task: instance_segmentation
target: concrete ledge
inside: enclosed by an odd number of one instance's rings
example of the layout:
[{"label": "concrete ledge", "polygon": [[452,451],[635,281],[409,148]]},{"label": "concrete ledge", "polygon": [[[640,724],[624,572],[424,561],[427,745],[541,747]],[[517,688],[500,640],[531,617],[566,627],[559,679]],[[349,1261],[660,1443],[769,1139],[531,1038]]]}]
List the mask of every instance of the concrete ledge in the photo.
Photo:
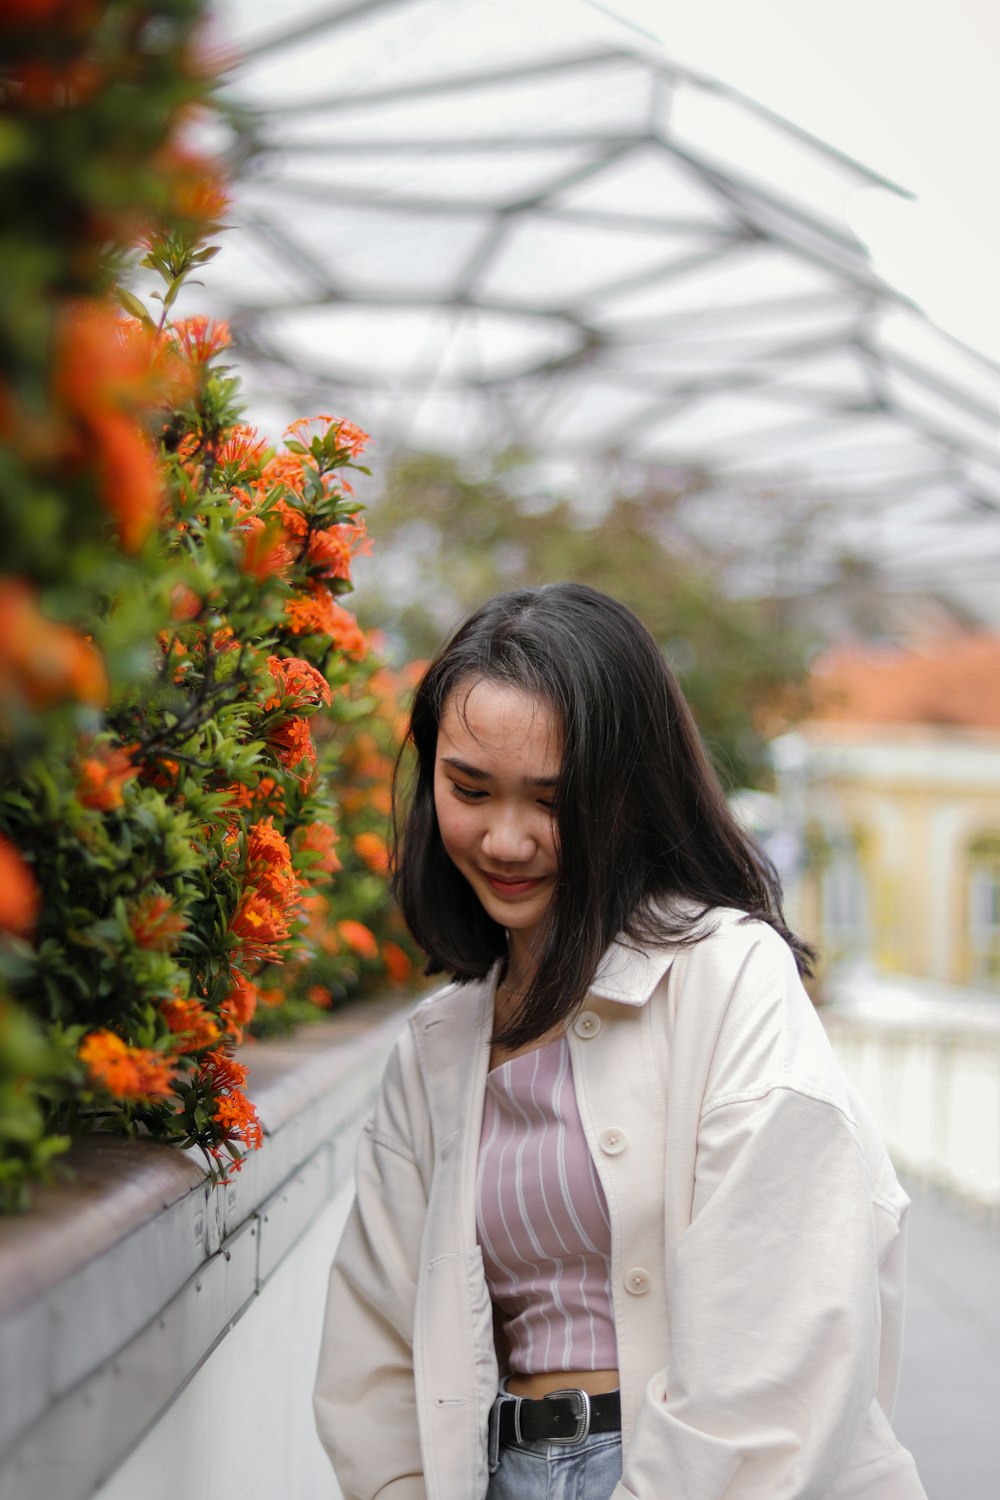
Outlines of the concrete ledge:
[{"label": "concrete ledge", "polygon": [[395,1000],[364,1002],[290,1038],[248,1046],[240,1057],[250,1068],[249,1088],[265,1128],[265,1144],[226,1187],[212,1189],[199,1152],[182,1153],[161,1144],[96,1136],[75,1143],[67,1158],[73,1178],[40,1191],[31,1213],[0,1221],[0,1500],[82,1500],[91,1495],[182,1388],[349,1176],[358,1131],[405,1013]]}]

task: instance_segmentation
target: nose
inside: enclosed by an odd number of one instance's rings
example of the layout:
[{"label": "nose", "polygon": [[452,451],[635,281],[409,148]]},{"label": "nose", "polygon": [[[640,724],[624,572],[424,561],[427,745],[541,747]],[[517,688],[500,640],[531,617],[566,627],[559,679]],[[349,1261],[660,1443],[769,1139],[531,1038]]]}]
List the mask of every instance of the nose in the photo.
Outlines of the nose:
[{"label": "nose", "polygon": [[516,810],[494,806],[491,817],[482,837],[482,851],[487,858],[502,864],[527,863],[535,853],[536,841],[532,834],[530,820]]}]

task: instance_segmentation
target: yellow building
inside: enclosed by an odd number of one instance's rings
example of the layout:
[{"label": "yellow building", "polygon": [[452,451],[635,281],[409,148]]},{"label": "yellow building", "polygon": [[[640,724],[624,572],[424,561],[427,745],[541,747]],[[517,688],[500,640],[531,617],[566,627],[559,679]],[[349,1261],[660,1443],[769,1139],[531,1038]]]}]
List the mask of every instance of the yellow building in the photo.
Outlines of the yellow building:
[{"label": "yellow building", "polygon": [[797,731],[773,742],[784,822],[801,830],[796,870],[788,884],[790,916],[821,948],[824,967],[851,960],[872,962],[878,970],[1000,991],[1000,636],[961,633],[916,648],[849,648],[830,653],[815,668],[818,709]]}]

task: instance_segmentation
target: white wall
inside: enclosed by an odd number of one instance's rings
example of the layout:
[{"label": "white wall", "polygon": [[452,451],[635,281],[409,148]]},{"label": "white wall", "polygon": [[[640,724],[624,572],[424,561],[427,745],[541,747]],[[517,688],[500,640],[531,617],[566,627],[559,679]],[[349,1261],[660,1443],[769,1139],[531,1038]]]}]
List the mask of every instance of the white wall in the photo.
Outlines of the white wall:
[{"label": "white wall", "polygon": [[158,1422],[96,1495],[96,1500],[233,1500],[243,1496],[266,1500],[341,1500],[329,1461],[313,1430],[311,1398],[329,1265],[351,1200],[352,1188],[349,1184],[334,1198],[264,1286],[262,1292],[209,1357]]},{"label": "white wall", "polygon": [[946,1188],[985,1208],[1000,1212],[1000,1003],[972,1000],[972,992],[903,979],[868,981],[868,996],[857,1005],[825,1008],[823,1018],[837,1058],[871,1110],[896,1165],[924,1181]]}]

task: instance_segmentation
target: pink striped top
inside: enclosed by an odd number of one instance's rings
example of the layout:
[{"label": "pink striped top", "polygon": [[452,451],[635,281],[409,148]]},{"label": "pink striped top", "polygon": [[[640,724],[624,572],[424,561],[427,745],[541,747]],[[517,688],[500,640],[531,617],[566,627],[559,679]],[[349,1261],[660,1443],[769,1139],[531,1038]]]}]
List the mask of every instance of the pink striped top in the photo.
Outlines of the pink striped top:
[{"label": "pink striped top", "polygon": [[568,1044],[565,1037],[503,1063],[488,1074],[478,1164],[476,1204],[478,1234],[489,1291],[508,1340],[511,1373],[617,1368],[617,1349],[610,1281],[611,1231],[605,1196],[588,1148],[575,1097]]}]

